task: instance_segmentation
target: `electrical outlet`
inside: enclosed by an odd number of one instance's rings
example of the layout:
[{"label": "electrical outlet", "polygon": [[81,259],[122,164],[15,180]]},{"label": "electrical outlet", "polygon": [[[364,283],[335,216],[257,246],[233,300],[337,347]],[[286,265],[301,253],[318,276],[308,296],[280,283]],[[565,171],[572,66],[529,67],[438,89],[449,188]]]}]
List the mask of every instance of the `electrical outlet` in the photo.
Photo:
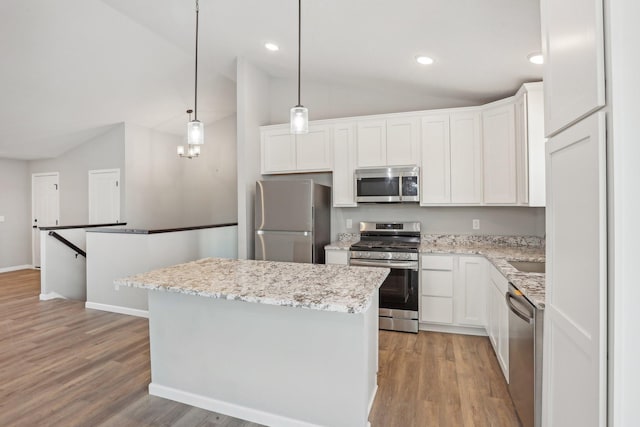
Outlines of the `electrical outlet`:
[{"label": "electrical outlet", "polygon": [[480,220],[478,219],[473,219],[472,222],[472,228],[475,230],[479,230],[480,228]]},{"label": "electrical outlet", "polygon": [[351,229],[353,225],[352,220],[353,219],[346,219],[346,227],[347,229]]}]

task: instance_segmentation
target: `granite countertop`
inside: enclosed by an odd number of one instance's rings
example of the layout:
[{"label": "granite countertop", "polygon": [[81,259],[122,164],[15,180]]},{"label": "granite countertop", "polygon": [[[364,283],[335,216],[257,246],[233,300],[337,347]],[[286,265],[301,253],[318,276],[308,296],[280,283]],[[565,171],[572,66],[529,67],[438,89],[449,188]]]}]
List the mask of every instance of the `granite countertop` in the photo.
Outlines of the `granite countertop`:
[{"label": "granite countertop", "polygon": [[[528,261],[541,262],[545,261],[544,239],[533,236],[492,236],[470,235],[423,235],[419,251],[420,253],[469,255],[482,255],[493,265],[497,268],[506,279],[523,293],[526,298],[539,309],[544,309],[545,295],[545,275],[541,273],[525,273],[517,270],[507,262],[510,261]],[[350,245],[359,240],[359,235],[351,233],[343,233],[338,236],[339,240],[328,244],[324,249],[333,250],[349,250]]]},{"label": "granite countertop", "polygon": [[116,285],[187,294],[213,298],[244,301],[254,303],[305,308],[314,310],[350,313],[360,313],[366,311],[370,305],[374,294],[389,273],[389,269],[316,264],[207,258],[115,280]]}]

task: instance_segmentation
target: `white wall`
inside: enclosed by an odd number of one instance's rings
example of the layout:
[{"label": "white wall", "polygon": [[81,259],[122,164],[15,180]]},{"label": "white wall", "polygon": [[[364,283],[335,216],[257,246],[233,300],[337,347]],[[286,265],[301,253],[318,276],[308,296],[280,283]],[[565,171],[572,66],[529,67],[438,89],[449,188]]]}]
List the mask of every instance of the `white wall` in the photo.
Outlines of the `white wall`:
[{"label": "white wall", "polygon": [[[48,235],[49,231],[41,231],[41,292],[40,299],[63,298],[85,301],[86,297],[86,258],[80,255],[76,256],[76,252],[53,237]],[[54,231],[86,252],[86,231],[82,227],[72,229],[60,229]]]},{"label": "white wall", "polygon": [[30,189],[31,185],[28,162],[19,160],[0,159],[0,216],[5,216],[5,221],[0,223],[0,270],[11,267],[31,265],[31,214]]},{"label": "white wall", "polygon": [[[88,224],[88,171],[98,169],[121,169],[121,178],[126,175],[124,168],[125,164],[124,139],[124,124],[120,123],[111,127],[104,133],[68,151],[55,159],[35,160],[29,162],[30,173],[59,172],[60,180],[60,225],[77,225]],[[121,195],[121,211],[124,212],[126,205],[125,197],[122,190]]]},{"label": "white wall", "polygon": [[[409,90],[403,91],[386,89],[382,87],[373,91],[370,86],[366,88],[360,88],[356,86],[347,86],[303,80],[302,84],[301,97],[302,104],[309,109],[310,120],[315,120],[366,115],[444,108],[459,107],[477,105],[466,100],[447,97],[429,96]],[[271,78],[270,83],[270,111],[269,124],[287,123],[289,119],[289,111],[297,102],[297,80]]]},{"label": "white wall", "polygon": [[269,124],[270,79],[267,74],[243,58],[238,58],[237,63],[237,159],[238,219],[238,257],[242,259],[252,259],[254,255],[254,212],[255,182],[261,178],[260,171],[260,139],[259,126]]},{"label": "white wall", "polygon": [[128,227],[146,229],[169,228],[203,225],[236,221],[237,215],[236,153],[235,149],[236,131],[236,116],[234,115],[205,126],[205,142],[200,157],[195,159],[179,158],[176,154],[176,146],[184,143],[184,137],[156,131],[133,124],[127,123],[125,129],[126,208],[124,218]]},{"label": "white wall", "polygon": [[205,126],[205,144],[202,148],[202,154],[198,159],[188,160],[182,159],[181,165],[183,219],[193,225],[202,225],[218,223],[237,222],[237,187],[236,132],[237,121],[236,114]]}]

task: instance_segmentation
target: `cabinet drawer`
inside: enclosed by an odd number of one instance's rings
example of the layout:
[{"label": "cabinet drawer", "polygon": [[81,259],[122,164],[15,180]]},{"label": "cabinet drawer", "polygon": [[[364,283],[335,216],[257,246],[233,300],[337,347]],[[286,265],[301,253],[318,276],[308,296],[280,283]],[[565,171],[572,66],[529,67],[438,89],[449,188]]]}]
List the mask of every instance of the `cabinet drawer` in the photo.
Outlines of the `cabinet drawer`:
[{"label": "cabinet drawer", "polygon": [[453,272],[440,270],[424,270],[421,272],[422,286],[422,295],[428,296],[453,297]]},{"label": "cabinet drawer", "polygon": [[421,258],[421,269],[444,270],[453,270],[453,256],[441,256],[423,255]]},{"label": "cabinet drawer", "polygon": [[450,324],[453,322],[453,307],[452,298],[442,297],[422,296],[421,300],[420,321],[425,322],[430,322]]}]

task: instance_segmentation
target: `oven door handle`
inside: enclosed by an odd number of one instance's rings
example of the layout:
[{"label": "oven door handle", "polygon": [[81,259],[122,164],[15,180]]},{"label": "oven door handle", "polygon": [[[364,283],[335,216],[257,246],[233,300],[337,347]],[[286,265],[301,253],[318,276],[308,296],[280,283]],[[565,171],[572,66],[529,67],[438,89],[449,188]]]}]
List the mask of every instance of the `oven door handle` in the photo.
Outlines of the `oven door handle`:
[{"label": "oven door handle", "polygon": [[354,266],[360,266],[379,267],[399,269],[404,269],[418,271],[418,263],[414,261],[405,261],[383,260],[369,260],[351,259],[349,265]]}]

